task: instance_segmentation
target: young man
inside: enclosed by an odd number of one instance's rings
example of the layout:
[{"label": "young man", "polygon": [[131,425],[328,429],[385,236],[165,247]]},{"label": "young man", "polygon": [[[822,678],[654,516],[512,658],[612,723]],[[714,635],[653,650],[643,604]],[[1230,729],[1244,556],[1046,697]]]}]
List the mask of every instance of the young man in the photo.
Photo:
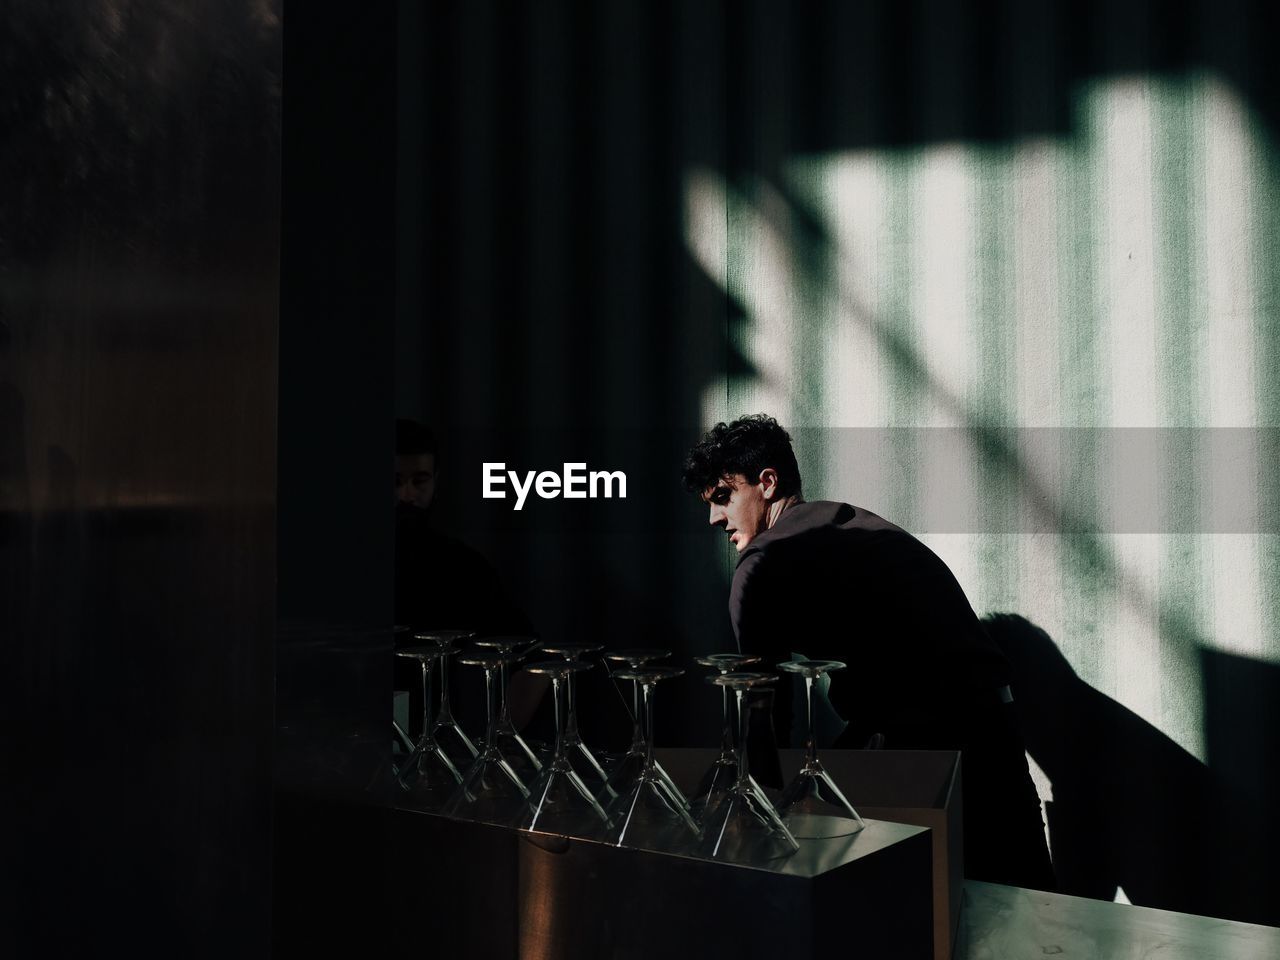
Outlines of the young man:
[{"label": "young man", "polygon": [[[769,666],[793,655],[845,661],[849,668],[832,676],[830,703],[848,724],[835,746],[858,749],[873,741],[891,749],[952,749],[962,751],[966,873],[970,878],[1045,889],[1054,887],[1038,800],[1010,709],[1007,663],[984,630],[948,567],[921,542],[874,513],[842,503],[803,500],[801,479],[789,436],[772,417],[756,415],[717,425],[689,452],[683,483],[709,505],[709,524],[722,529],[739,554],[729,600],[731,621],[741,650],[762,655]],[[792,712],[790,683],[778,684],[773,721],[780,743],[789,743]]]}]

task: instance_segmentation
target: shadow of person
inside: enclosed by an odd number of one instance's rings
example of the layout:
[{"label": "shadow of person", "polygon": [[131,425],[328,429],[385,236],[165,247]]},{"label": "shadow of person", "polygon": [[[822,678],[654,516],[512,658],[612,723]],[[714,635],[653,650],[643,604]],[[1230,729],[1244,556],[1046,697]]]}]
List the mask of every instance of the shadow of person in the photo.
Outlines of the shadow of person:
[{"label": "shadow of person", "polygon": [[1280,819],[1276,815],[1280,798],[1280,665],[1220,650],[1202,648],[1200,658],[1204,689],[1205,747],[1217,803],[1212,820],[1211,872],[1229,897],[1224,917],[1280,927],[1280,897],[1276,893],[1275,869],[1280,860]]},{"label": "shadow of person", "polygon": [[1133,904],[1209,916],[1231,916],[1231,885],[1209,871],[1210,825],[1216,807],[1209,768],[1155,727],[1079,678],[1048,633],[1023,617],[1005,613],[984,617],[984,625],[1010,663],[1016,713],[1028,751],[1052,783],[1052,800],[1045,803],[1050,848],[1060,893],[1113,901],[1119,886]]}]

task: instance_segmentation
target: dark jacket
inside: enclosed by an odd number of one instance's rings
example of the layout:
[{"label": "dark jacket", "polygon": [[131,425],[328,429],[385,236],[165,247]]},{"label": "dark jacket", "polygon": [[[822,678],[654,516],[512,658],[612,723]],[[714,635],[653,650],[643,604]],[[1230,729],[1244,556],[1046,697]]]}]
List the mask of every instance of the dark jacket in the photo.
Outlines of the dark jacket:
[{"label": "dark jacket", "polygon": [[[754,537],[739,558],[730,594],[730,616],[741,650],[763,655],[769,667],[800,652],[811,659],[844,660],[849,668],[833,675],[830,693],[831,704],[849,724],[840,745],[862,747],[874,733],[884,734],[888,749],[960,749],[965,737],[958,720],[974,705],[999,702],[1000,689],[1008,683],[1008,665],[983,628],[954,576],[940,558],[914,537],[871,512],[842,503],[815,500],[787,507],[773,527]],[[790,743],[790,684],[779,684],[774,719],[779,743]]]},{"label": "dark jacket", "polygon": [[[731,589],[730,616],[742,651],[762,654],[767,669],[799,652],[812,659],[843,660],[848,668],[832,675],[830,703],[849,724],[835,746],[859,748],[880,733],[886,748],[961,750],[966,869],[969,878],[1046,889],[1054,888],[1039,800],[1028,770],[1022,741],[1002,692],[1009,683],[1009,665],[976,616],[955,577],[939,557],[908,533],[867,511],[846,504],[820,501],[788,506],[773,527],[754,537],[740,556]],[[791,683],[778,682],[773,717],[779,744],[791,742]],[[768,762],[752,748],[754,770],[768,770]]]}]

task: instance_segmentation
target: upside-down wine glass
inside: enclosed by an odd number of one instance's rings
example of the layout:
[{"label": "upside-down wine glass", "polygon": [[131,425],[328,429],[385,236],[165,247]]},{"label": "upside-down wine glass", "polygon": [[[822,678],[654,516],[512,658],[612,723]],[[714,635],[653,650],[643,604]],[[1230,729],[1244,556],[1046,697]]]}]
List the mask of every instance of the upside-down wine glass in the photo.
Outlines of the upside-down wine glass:
[{"label": "upside-down wine glass", "polygon": [[850,835],[864,829],[864,821],[845,797],[818,759],[813,706],[813,686],[815,681],[832,671],[844,669],[847,664],[837,661],[802,660],[779,663],[778,669],[802,676],[805,682],[807,726],[804,761],[799,771],[784,791],[778,806],[780,816],[796,838],[831,838]]},{"label": "upside-down wine glass", "polygon": [[502,754],[527,783],[541,772],[543,764],[514,726],[510,713],[508,698],[509,665],[523,658],[523,653],[532,648],[537,642],[535,637],[511,635],[487,637],[475,641],[476,646],[497,651],[506,659],[500,669],[499,712],[494,729],[498,748]]},{"label": "upside-down wine glass", "polygon": [[496,745],[498,739],[496,728],[498,713],[499,680],[497,676],[511,660],[498,652],[485,652],[461,656],[458,661],[465,665],[481,667],[484,671],[486,692],[486,736],[478,754],[463,776],[462,781],[442,811],[449,816],[492,823],[508,824],[520,813],[528,796],[528,789],[518,774],[506,760]]},{"label": "upside-down wine glass", "polygon": [[699,853],[709,858],[745,863],[765,862],[794,854],[800,847],[762,790],[750,775],[748,757],[749,712],[745,700],[746,691],[776,681],[776,676],[762,673],[732,672],[711,678],[711,683],[734,690],[739,720],[738,762],[737,777],[733,786],[705,809]]},{"label": "upside-down wine glass", "polygon": [[575,673],[591,669],[591,664],[574,660],[555,660],[529,664],[523,669],[532,674],[550,677],[553,688],[556,731],[553,754],[530,789],[527,806],[514,825],[523,829],[589,838],[597,837],[607,825],[608,819],[605,812],[570,762],[566,715],[567,692],[565,688]]},{"label": "upside-down wine glass", "polygon": [[654,690],[658,682],[683,675],[683,668],[667,666],[647,666],[636,669],[618,671],[614,676],[634,682],[641,691],[639,707],[644,745],[644,763],[635,781],[627,792],[621,793],[612,801],[607,812],[610,823],[608,841],[619,846],[640,847],[670,852],[692,852],[699,837],[699,829],[684,804],[671,794],[665,775],[653,755],[653,710]]},{"label": "upside-down wine glass", "polygon": [[416,802],[428,806],[437,806],[448,799],[461,781],[461,774],[434,738],[430,709],[431,670],[434,663],[442,658],[442,652],[438,646],[423,644],[403,647],[395,651],[396,656],[417,661],[420,665],[423,702],[423,723],[421,736],[399,773],[398,781]]},{"label": "upside-down wine glass", "polygon": [[[565,688],[566,706],[566,718],[564,735],[566,754],[570,763],[585,783],[597,789],[607,784],[608,777],[602,765],[583,741],[579,729],[576,705],[576,671],[568,675]],[[602,651],[603,647],[599,645],[564,643],[544,644],[540,647],[542,652],[571,661],[586,663],[585,656]],[[611,789],[608,793],[608,799],[613,799]]]},{"label": "upside-down wine glass", "polygon": [[[710,802],[728,790],[736,780],[738,763],[734,737],[734,725],[730,705],[730,694],[728,686],[720,686],[722,693],[722,738],[720,754],[707,770],[689,800],[690,813],[696,820],[700,821]],[[735,653],[715,653],[702,657],[696,658],[694,663],[715,669],[721,675],[738,670],[747,665],[758,662],[761,658],[755,655]],[[713,678],[708,677],[707,682],[712,682]]]},{"label": "upside-down wine glass", "polygon": [[[641,707],[641,684],[632,680],[633,694],[630,713],[633,720],[633,738],[627,753],[617,762],[610,774],[601,798],[606,799],[631,793],[648,761],[647,743],[642,723]],[[670,651],[657,649],[628,649],[619,651],[604,653],[603,658],[606,662],[624,664],[633,672],[655,660],[670,656]],[[655,759],[654,766],[658,776],[673,800],[686,810],[689,804],[687,799],[661,765]],[[610,678],[627,679],[621,671],[611,669]]]},{"label": "upside-down wine glass", "polygon": [[478,751],[476,746],[459,724],[452,713],[450,702],[450,658],[460,643],[475,636],[475,632],[466,630],[427,630],[413,633],[413,640],[424,643],[435,643],[441,652],[440,667],[440,704],[436,714],[433,735],[435,740],[457,767],[464,768],[474,759]]}]

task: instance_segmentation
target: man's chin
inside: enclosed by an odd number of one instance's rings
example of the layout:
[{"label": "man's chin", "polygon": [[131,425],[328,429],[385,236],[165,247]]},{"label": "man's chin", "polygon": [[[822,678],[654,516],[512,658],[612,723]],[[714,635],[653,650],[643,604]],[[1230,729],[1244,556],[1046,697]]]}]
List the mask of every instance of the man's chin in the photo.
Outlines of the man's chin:
[{"label": "man's chin", "polygon": [[396,507],[396,522],[401,525],[408,526],[425,525],[429,519],[429,511],[403,501],[398,501]]}]

